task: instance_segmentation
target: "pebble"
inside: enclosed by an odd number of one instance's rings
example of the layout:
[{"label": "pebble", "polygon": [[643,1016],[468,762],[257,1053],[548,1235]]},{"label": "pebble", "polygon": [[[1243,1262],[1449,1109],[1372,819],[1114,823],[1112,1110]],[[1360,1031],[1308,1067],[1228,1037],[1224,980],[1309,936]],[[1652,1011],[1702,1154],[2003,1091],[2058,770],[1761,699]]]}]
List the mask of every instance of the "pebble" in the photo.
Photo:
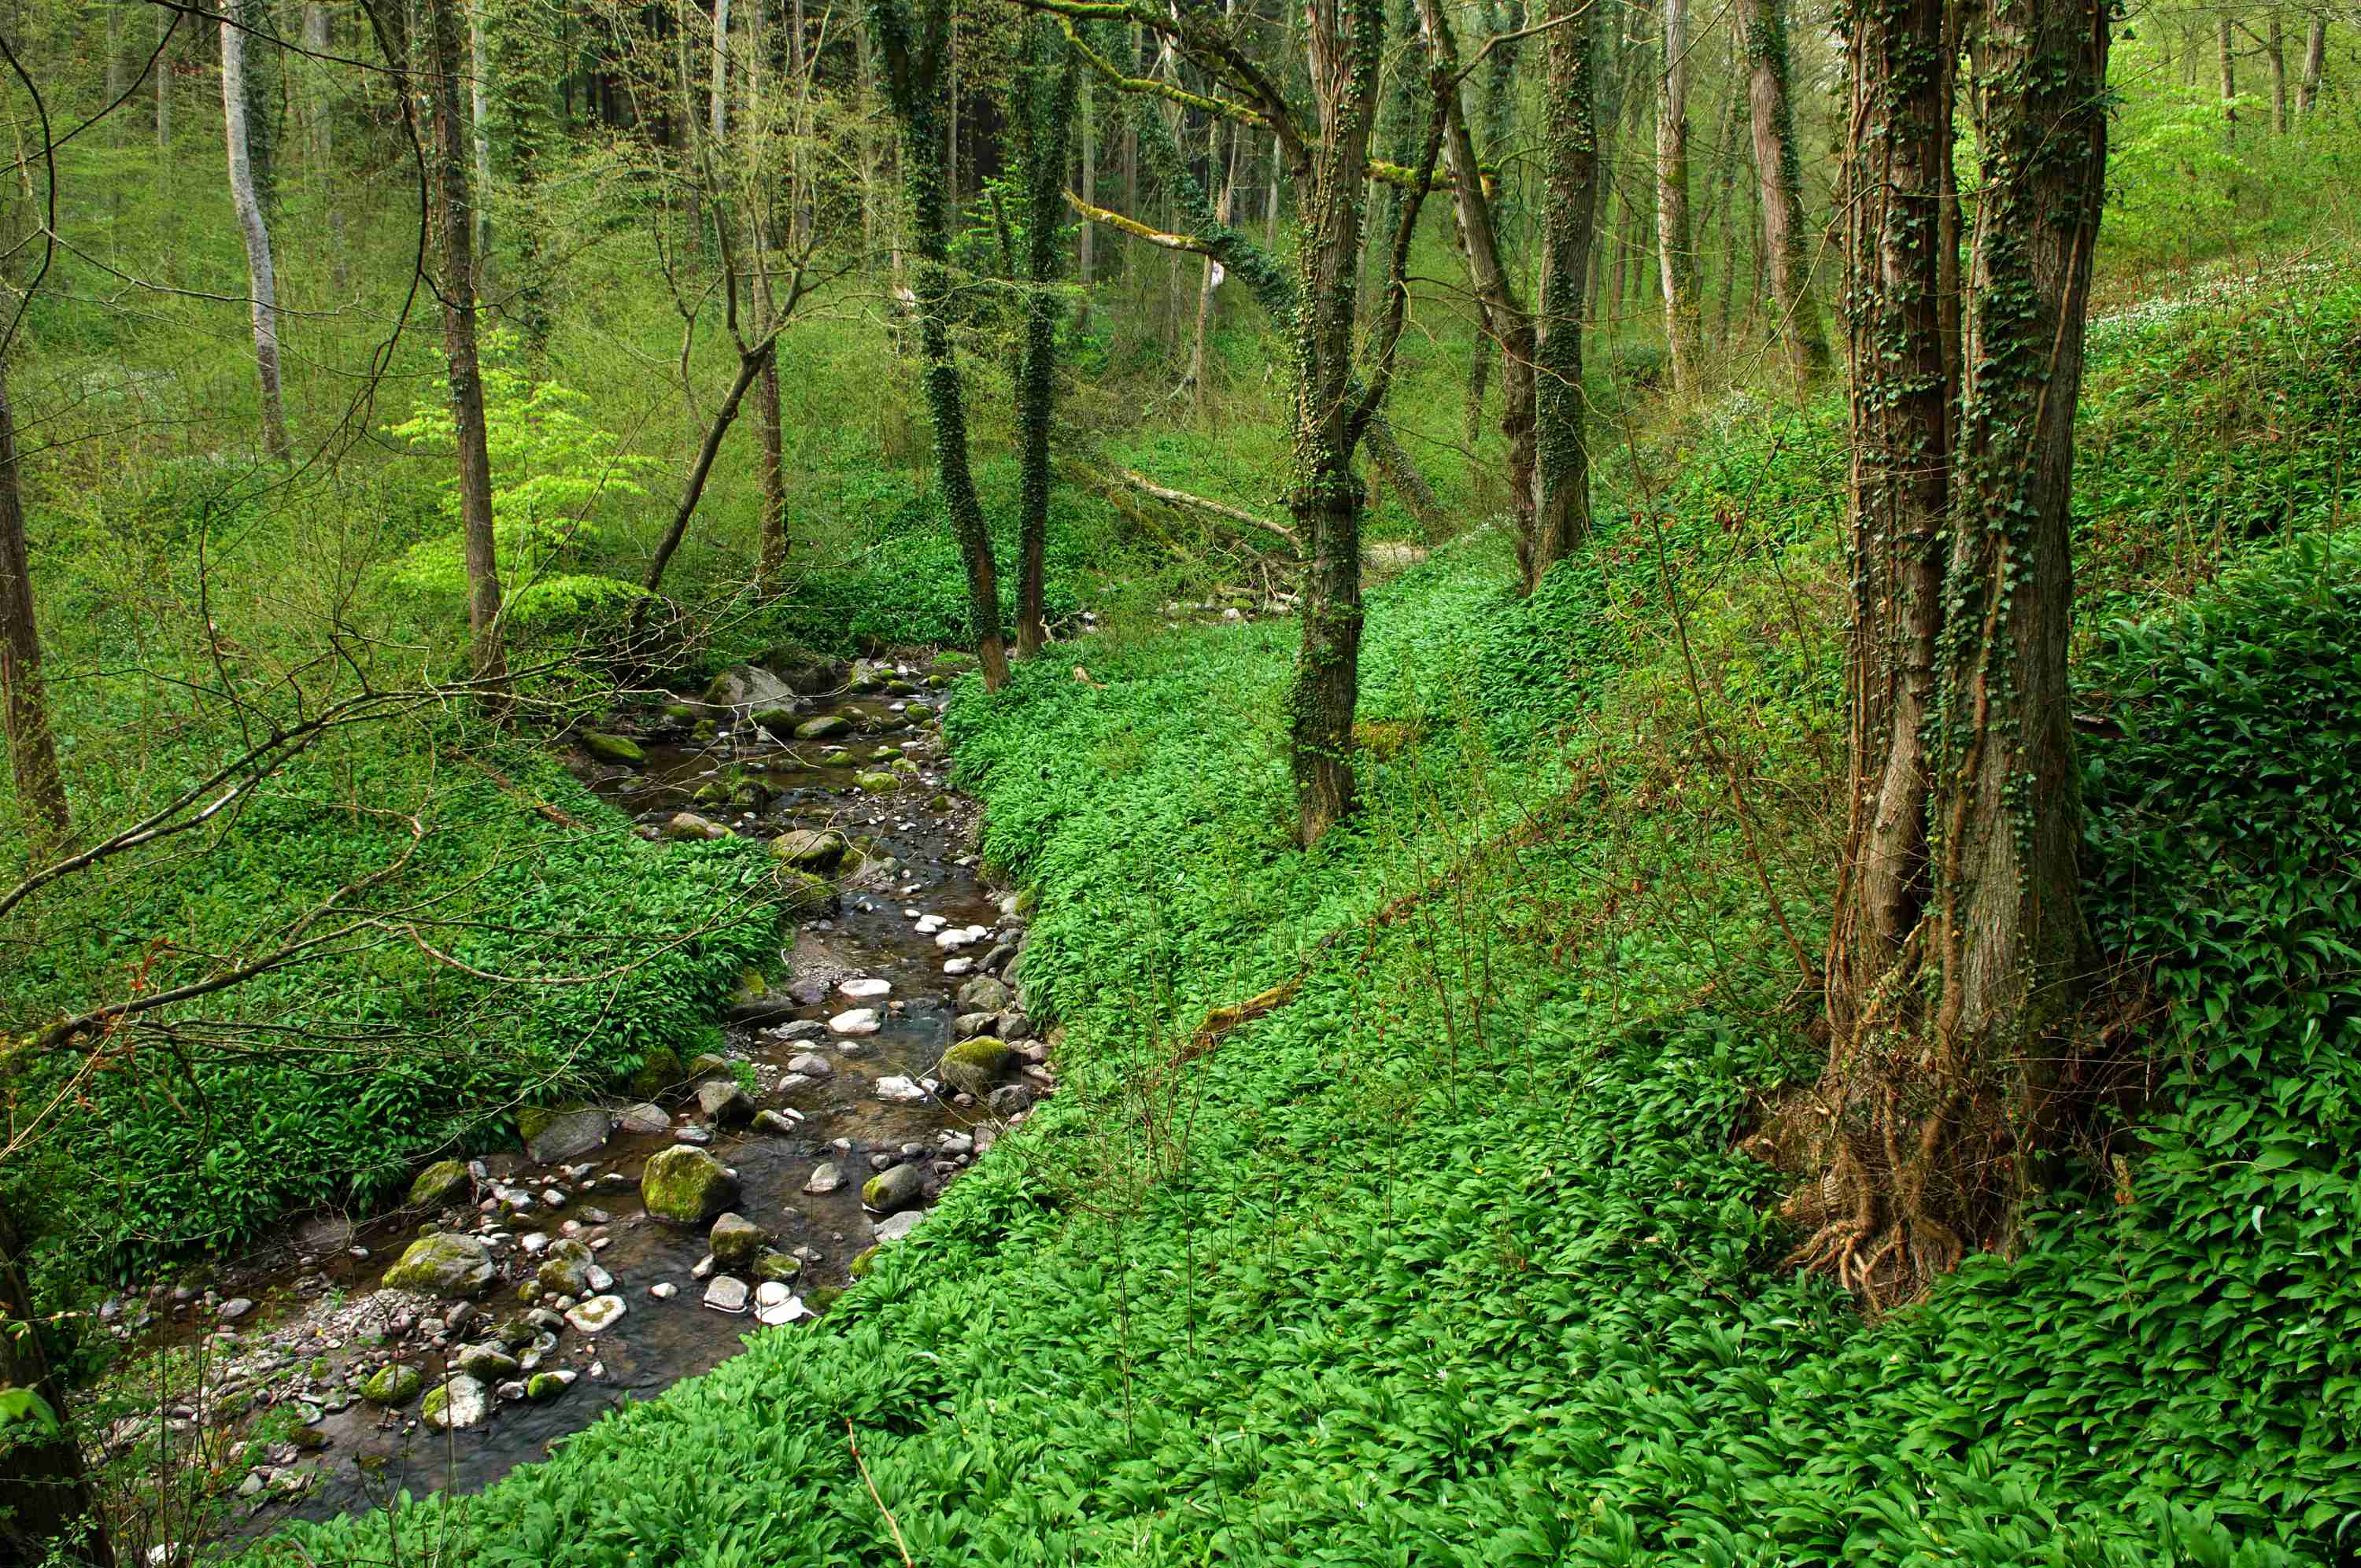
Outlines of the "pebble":
[{"label": "pebble", "polygon": [[552,1239],[546,1233],[535,1231],[521,1237],[520,1245],[526,1255],[539,1255],[551,1245]]},{"label": "pebble", "polygon": [[712,1275],[716,1266],[716,1261],[712,1255],[708,1253],[701,1257],[699,1261],[692,1266],[691,1272],[692,1279],[704,1280]]},{"label": "pebble", "polygon": [[973,959],[961,956],[946,961],[942,967],[944,975],[954,977],[963,976],[972,971],[976,967]]},{"label": "pebble", "polygon": [[917,1103],[928,1099],[928,1090],[906,1076],[894,1076],[879,1079],[875,1084],[875,1092],[878,1098],[893,1102],[906,1103]]},{"label": "pebble", "polygon": [[649,1287],[649,1293],[653,1299],[661,1300],[669,1300],[677,1294],[677,1286],[671,1281],[660,1281]]},{"label": "pebble", "polygon": [[703,1299],[703,1304],[710,1309],[729,1314],[739,1314],[746,1310],[750,1289],[745,1282],[730,1276],[720,1276],[710,1280]]}]

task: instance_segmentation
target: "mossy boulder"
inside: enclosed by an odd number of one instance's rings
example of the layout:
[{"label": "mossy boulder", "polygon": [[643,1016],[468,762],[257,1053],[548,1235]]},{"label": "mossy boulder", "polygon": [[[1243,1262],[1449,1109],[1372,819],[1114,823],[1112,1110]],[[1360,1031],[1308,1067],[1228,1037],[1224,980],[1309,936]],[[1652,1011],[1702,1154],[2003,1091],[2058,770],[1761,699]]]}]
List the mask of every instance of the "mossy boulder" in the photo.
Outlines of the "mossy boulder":
[{"label": "mossy boulder", "polygon": [[629,1087],[633,1094],[642,1100],[650,1100],[684,1080],[685,1072],[680,1058],[671,1047],[659,1046],[648,1052],[640,1067],[630,1077]]},{"label": "mossy boulder", "polygon": [[801,1261],[790,1254],[777,1251],[766,1251],[756,1259],[752,1270],[757,1281],[790,1282],[797,1278],[802,1270]]},{"label": "mossy boulder", "polygon": [[872,1245],[855,1255],[848,1264],[848,1274],[853,1280],[862,1279],[871,1270],[884,1248],[876,1245]]},{"label": "mossy boulder", "polygon": [[854,780],[855,786],[866,793],[888,793],[900,789],[902,783],[901,777],[888,772],[864,772],[857,774]]},{"label": "mossy boulder", "polygon": [[826,878],[788,867],[781,867],[776,874],[777,898],[786,913],[796,918],[826,915],[836,904],[838,895],[836,887]]},{"label": "mossy boulder", "polygon": [[586,1244],[566,1238],[556,1242],[549,1247],[536,1273],[536,1281],[543,1294],[554,1296],[582,1296],[589,1288],[588,1273],[595,1262],[595,1255]]},{"label": "mossy boulder", "polygon": [[1015,1049],[995,1036],[985,1035],[964,1039],[950,1047],[943,1055],[940,1076],[955,1089],[981,1097],[988,1093],[992,1087],[1017,1058]]},{"label": "mossy boulder", "polygon": [[914,777],[921,772],[920,765],[914,760],[907,757],[896,757],[889,763],[888,772],[902,777]]},{"label": "mossy boulder", "polygon": [[577,739],[584,751],[601,761],[638,767],[645,764],[645,753],[637,742],[626,737],[593,731],[582,731]]},{"label": "mossy boulder", "polygon": [[383,1367],[362,1382],[359,1390],[362,1398],[369,1403],[389,1408],[405,1404],[418,1394],[423,1384],[423,1375],[418,1367],[407,1364],[396,1363]]},{"label": "mossy boulder", "polygon": [[881,1214],[890,1214],[922,1204],[925,1199],[925,1175],[919,1168],[906,1164],[893,1167],[873,1178],[862,1187],[863,1204]]},{"label": "mossy boulder", "polygon": [[494,1267],[484,1243],[471,1235],[439,1234],[414,1241],[397,1262],[387,1270],[382,1282],[387,1288],[405,1289],[444,1298],[479,1296],[493,1282]]},{"label": "mossy boulder", "polygon": [[486,1423],[492,1412],[492,1392],[482,1382],[464,1373],[456,1376],[426,1395],[420,1410],[421,1419],[426,1425],[440,1430],[467,1430]]},{"label": "mossy boulder", "polygon": [[771,734],[783,737],[792,733],[796,722],[796,717],[791,709],[774,707],[752,714],[752,721],[762,729]]},{"label": "mossy boulder", "polygon": [[694,812],[679,812],[666,820],[663,828],[664,838],[677,841],[707,841],[730,837],[730,830],[725,826]]},{"label": "mossy boulder", "polygon": [[408,1195],[409,1206],[420,1208],[437,1208],[451,1201],[471,1181],[467,1166],[457,1159],[445,1159],[430,1165],[421,1171],[413,1180]]},{"label": "mossy boulder", "polygon": [[702,1226],[713,1222],[735,1199],[739,1185],[719,1162],[699,1148],[675,1145],[650,1157],[642,1170],[642,1199],[649,1214],[666,1223],[686,1226]]},{"label": "mossy boulder", "polygon": [[904,717],[912,723],[923,723],[932,719],[937,712],[932,705],[922,702],[913,702],[906,705],[904,710]]},{"label": "mossy boulder", "polygon": [[691,799],[693,805],[712,806],[725,805],[730,796],[727,785],[718,779],[705,781],[692,793]]},{"label": "mossy boulder", "polygon": [[805,720],[795,727],[794,733],[797,739],[807,740],[829,740],[851,733],[853,728],[851,721],[840,715],[829,714]]},{"label": "mossy boulder", "polygon": [[767,650],[755,662],[756,665],[779,680],[796,695],[809,696],[823,695],[844,684],[848,669],[842,661],[791,645],[782,645]]},{"label": "mossy boulder", "polygon": [[774,856],[786,864],[816,871],[824,871],[841,860],[849,846],[843,835],[831,830],[797,829],[779,835],[770,840],[769,848]]},{"label": "mossy boulder", "polygon": [[725,1212],[715,1220],[708,1239],[708,1249],[718,1264],[726,1269],[733,1269],[754,1259],[767,1249],[768,1238],[759,1225],[737,1213]]},{"label": "mossy boulder", "polygon": [[573,1385],[577,1375],[568,1369],[533,1374],[525,1383],[525,1397],[533,1402],[546,1402],[563,1396]]}]

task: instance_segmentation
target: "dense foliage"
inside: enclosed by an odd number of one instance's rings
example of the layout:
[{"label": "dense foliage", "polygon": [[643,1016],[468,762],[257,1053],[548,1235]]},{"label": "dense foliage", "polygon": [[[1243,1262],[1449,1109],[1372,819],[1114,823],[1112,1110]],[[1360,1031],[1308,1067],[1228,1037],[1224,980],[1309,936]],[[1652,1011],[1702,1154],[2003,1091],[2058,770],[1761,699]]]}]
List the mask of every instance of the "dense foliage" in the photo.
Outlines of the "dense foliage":
[{"label": "dense foliage", "polygon": [[[1026,984],[1065,1022],[1066,1089],[818,1326],[762,1333],[716,1374],[583,1432],[556,1461],[469,1501],[398,1517],[452,1562],[564,1563],[899,1561],[881,1503],[920,1562],[2297,1563],[2345,1560],[2361,1505],[2355,1470],[2353,1071],[2361,993],[2356,704],[2361,561],[2345,536],[2287,524],[2276,498],[2342,437],[2342,410],[2312,404],[2231,526],[2230,565],[2185,598],[2092,630],[2079,683],[2109,728],[2085,748],[2094,911],[2156,1071],[2086,1154],[2062,1161],[2015,1255],[1976,1257],[1919,1305],[1872,1323],[1826,1283],[1781,1270],[1780,1177],[1739,1146],[1812,1060],[1773,902],[1818,905],[1792,850],[1819,829],[1833,695],[1828,440],[1779,415],[1706,433],[1702,461],[1601,554],[1519,605],[1488,538],[1441,554],[1374,602],[1367,818],[1290,859],[1275,736],[1239,719],[1287,675],[1279,628],[1206,629],[1091,647],[1092,687],[1037,669],[994,700],[965,690],[953,712],[961,757],[990,810],[986,849],[1040,896]],[[2169,420],[2205,390],[2168,372],[2205,330],[2188,319],[2121,345],[2101,396],[2142,397]],[[2092,472],[2092,528],[2132,532],[2166,514],[2150,488]],[[384,1524],[302,1531],[302,1548],[335,1562],[382,1552]],[[1208,1010],[1300,978],[1285,1005],[1191,1042]],[[2289,381],[2310,348],[2264,332],[2243,347]],[[2242,408],[2189,425],[2221,457],[2247,442]],[[2300,304],[2333,338],[2356,323],[2350,291]],[[1576,652],[1565,664],[1530,662],[1537,629]],[[1768,843],[1761,878],[1740,849],[1750,823]],[[2159,577],[2211,576],[2213,552]],[[1733,769],[1752,806],[1723,807]]]}]

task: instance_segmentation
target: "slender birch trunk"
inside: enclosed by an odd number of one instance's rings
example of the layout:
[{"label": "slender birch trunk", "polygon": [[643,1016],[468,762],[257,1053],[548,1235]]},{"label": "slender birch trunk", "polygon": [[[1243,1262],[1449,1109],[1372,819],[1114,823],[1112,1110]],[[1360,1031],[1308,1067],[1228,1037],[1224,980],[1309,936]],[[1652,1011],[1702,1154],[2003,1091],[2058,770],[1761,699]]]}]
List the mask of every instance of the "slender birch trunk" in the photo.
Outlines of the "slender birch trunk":
[{"label": "slender birch trunk", "polygon": [[291,455],[282,400],[276,278],[270,236],[258,188],[250,149],[250,127],[247,76],[247,34],[235,23],[238,0],[222,0],[224,19],[220,27],[225,133],[228,181],[247,262],[252,334],[260,395],[263,443],[272,457],[284,461]]}]

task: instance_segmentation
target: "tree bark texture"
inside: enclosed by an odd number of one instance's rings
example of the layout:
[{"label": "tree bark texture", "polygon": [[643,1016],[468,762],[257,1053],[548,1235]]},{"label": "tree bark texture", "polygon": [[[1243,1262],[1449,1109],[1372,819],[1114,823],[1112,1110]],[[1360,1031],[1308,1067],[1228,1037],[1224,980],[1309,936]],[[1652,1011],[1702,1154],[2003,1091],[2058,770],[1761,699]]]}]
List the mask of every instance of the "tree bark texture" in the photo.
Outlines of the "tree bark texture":
[{"label": "tree bark texture", "polygon": [[230,192],[247,264],[251,324],[260,398],[263,444],[272,456],[284,462],[291,455],[282,399],[276,274],[269,232],[253,156],[251,98],[246,72],[250,40],[243,26],[241,0],[223,0],[224,21],[219,27],[225,151]]},{"label": "tree bark texture", "polygon": [[[1534,520],[1530,557],[1520,562],[1529,591],[1554,563],[1573,554],[1590,535],[1591,519],[1583,387],[1584,310],[1588,291],[1600,178],[1595,60],[1598,26],[1587,19],[1561,25],[1547,35],[1543,156],[1546,192],[1543,214],[1541,299],[1534,353],[1535,410]],[[1576,14],[1581,0],[1552,0],[1552,20]]]},{"label": "tree bark texture", "polygon": [[997,690],[1008,681],[1008,663],[1001,630],[996,560],[970,466],[962,387],[951,344],[949,319],[952,291],[950,252],[951,131],[944,121],[950,83],[952,33],[950,0],[917,0],[915,28],[900,0],[870,0],[871,27],[879,50],[881,73],[903,131],[903,166],[915,256],[914,291],[927,369],[925,378],[939,482],[964,561],[969,593],[971,629],[988,690]]},{"label": "tree bark texture", "polygon": [[1741,0],[1738,20],[1743,35],[1754,158],[1761,199],[1763,251],[1782,345],[1799,389],[1828,367],[1830,351],[1811,290],[1799,159],[1792,110],[1790,53],[1784,0]]},{"label": "tree bark texture", "polygon": [[1673,382],[1676,390],[1686,392],[1697,385],[1699,350],[1699,304],[1690,224],[1687,88],[1690,75],[1686,0],[1661,0],[1664,27],[1664,53],[1657,128],[1657,236],[1661,282]]},{"label": "tree bark texture", "polygon": [[1027,182],[1026,334],[1018,377],[1020,460],[1019,554],[1016,638],[1017,656],[1029,657],[1046,646],[1045,601],[1046,539],[1051,491],[1049,451],[1056,385],[1057,281],[1061,261],[1060,237],[1064,213],[1063,188],[1077,90],[1075,60],[1052,23],[1038,17],[1028,23],[1032,58],[1018,106],[1020,151]]},{"label": "tree bark texture", "polygon": [[2082,323],[2104,171],[2106,10],[2040,0],[1985,0],[1974,20],[1984,174],[1971,251],[1964,381],[1954,399],[1942,343],[1937,243],[1950,131],[1943,79],[1952,31],[1941,0],[1854,0],[1850,19],[1853,99],[1847,181],[1857,209],[1847,289],[1854,384],[1850,817],[1826,974],[1832,1050],[1821,1093],[1831,1121],[1822,1179],[1797,1194],[1790,1212],[1816,1225],[1800,1255],[1879,1301],[1907,1298],[1971,1249],[2003,1240],[2025,1180],[2020,1162],[2049,1125],[2061,1022],[2078,1003],[2090,949],[2078,899],[2079,803],[2065,684],[2072,578],[2067,534],[2072,425],[2081,381]]},{"label": "tree bark texture", "polygon": [[21,829],[37,855],[60,845],[70,836],[71,823],[68,798],[58,764],[49,713],[29,565],[16,432],[4,367],[0,367],[0,703],[5,703],[7,749],[21,816]]},{"label": "tree bark texture", "polygon": [[1370,151],[1385,27],[1379,0],[1313,0],[1307,11],[1307,57],[1321,133],[1294,173],[1302,194],[1293,399],[1295,478],[1289,507],[1308,549],[1301,617],[1302,633],[1288,712],[1300,841],[1312,845],[1353,809],[1356,799],[1350,753],[1363,616],[1359,564],[1362,492],[1351,461],[1362,431],[1356,423],[1355,329],[1366,170]]},{"label": "tree bark texture", "polygon": [[506,709],[507,672],[484,408],[478,359],[469,176],[470,150],[459,103],[463,45],[453,0],[422,0],[434,64],[428,81],[434,148],[431,163],[442,276],[438,279],[449,392],[454,411],[464,556],[468,590],[472,673],[484,686],[483,699],[495,715]]}]

